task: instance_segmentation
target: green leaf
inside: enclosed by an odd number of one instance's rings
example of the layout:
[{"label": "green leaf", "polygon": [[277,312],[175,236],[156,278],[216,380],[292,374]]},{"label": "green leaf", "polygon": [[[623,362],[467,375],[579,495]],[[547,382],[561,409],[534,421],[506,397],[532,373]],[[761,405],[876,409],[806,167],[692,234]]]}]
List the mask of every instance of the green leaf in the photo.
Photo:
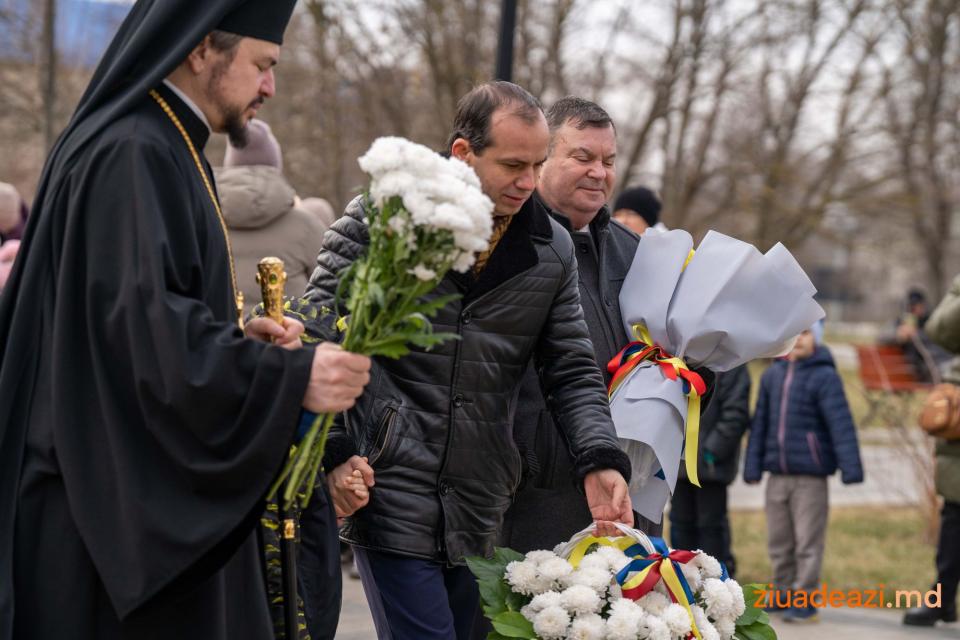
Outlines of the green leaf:
[{"label": "green leaf", "polygon": [[761,609],[755,608],[752,606],[748,605],[743,614],[736,620],[736,624],[739,625],[748,626],[760,620],[761,616],[767,614]]},{"label": "green leaf", "polygon": [[428,317],[432,317],[441,309],[448,305],[448,304],[461,298],[462,294],[449,294],[451,295],[440,296],[431,299],[418,302],[415,307],[415,311],[419,312]]},{"label": "green leaf", "polygon": [[747,626],[743,626],[737,625],[735,631],[735,637],[745,640],[777,640],[777,636],[775,630],[770,625],[757,622]]},{"label": "green leaf", "polygon": [[495,547],[494,554],[494,559],[502,564],[504,568],[511,562],[516,561],[523,561],[525,557],[524,554],[520,553],[509,548]]},{"label": "green leaf", "polygon": [[494,627],[497,632],[509,638],[522,638],[530,640],[536,640],[536,636],[531,622],[518,612],[510,611],[499,614],[492,621]]},{"label": "green leaf", "polygon": [[398,342],[394,343],[387,343],[380,345],[371,351],[368,355],[373,356],[378,355],[393,359],[398,359],[410,353],[409,349],[404,342]]},{"label": "green leaf", "polygon": [[385,295],[382,286],[376,282],[371,282],[368,286],[368,295],[375,305],[382,309],[385,307]]},{"label": "green leaf", "polygon": [[457,334],[449,333],[427,333],[425,334],[413,334],[408,337],[409,342],[425,349],[429,349],[449,340],[456,340],[460,338]]},{"label": "green leaf", "polygon": [[478,581],[480,595],[484,605],[484,612],[488,617],[492,618],[503,612],[508,611],[507,600],[508,596],[511,592],[509,586],[501,579],[494,580],[489,579]]},{"label": "green leaf", "polygon": [[486,640],[508,640],[507,637],[500,634],[495,631],[492,631],[487,634]]},{"label": "green leaf", "polygon": [[470,570],[479,581],[491,579],[501,580],[503,578],[505,565],[499,562],[495,559],[487,559],[480,556],[471,556],[465,558],[467,565]]},{"label": "green leaf", "polygon": [[757,606],[758,602],[762,603],[761,598],[768,585],[756,583],[746,584],[740,586],[743,591],[746,608],[744,612],[736,621],[737,625],[749,626],[758,621],[768,623],[769,618],[763,610],[761,606]]},{"label": "green leaf", "polygon": [[507,588],[507,592],[505,600],[506,608],[512,611],[518,611],[532,600],[532,598],[512,591],[507,583],[503,582]]}]

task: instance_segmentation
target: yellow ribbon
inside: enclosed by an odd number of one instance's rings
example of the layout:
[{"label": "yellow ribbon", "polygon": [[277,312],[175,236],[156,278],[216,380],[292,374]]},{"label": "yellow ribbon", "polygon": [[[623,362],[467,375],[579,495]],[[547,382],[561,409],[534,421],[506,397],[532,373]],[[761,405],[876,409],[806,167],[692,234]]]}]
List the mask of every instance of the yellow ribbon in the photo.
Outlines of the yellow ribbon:
[{"label": "yellow ribbon", "polygon": [[[700,488],[697,470],[698,446],[700,423],[700,415],[701,399],[697,391],[692,384],[689,384],[687,413],[684,452],[686,470],[690,482]],[[634,336],[639,341],[649,345],[654,344],[647,328],[642,322],[633,325]],[[667,359],[658,359],[657,363],[665,363],[673,366],[674,370],[679,375],[680,370],[690,370],[684,360],[678,357],[672,357]]]},{"label": "yellow ribbon", "polygon": [[601,546],[609,546],[624,551],[638,542],[628,537],[620,537],[614,538],[604,537],[588,536],[576,545],[570,555],[568,562],[575,568],[577,568],[590,547],[595,544]]}]

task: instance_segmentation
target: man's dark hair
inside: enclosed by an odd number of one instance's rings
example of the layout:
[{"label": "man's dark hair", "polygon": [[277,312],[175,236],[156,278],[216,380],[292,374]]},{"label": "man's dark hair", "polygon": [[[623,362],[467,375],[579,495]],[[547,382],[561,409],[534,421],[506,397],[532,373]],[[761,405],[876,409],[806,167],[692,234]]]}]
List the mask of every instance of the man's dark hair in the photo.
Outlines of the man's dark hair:
[{"label": "man's dark hair", "polygon": [[575,96],[566,96],[556,101],[547,112],[546,116],[551,135],[564,125],[569,122],[576,128],[580,130],[590,127],[595,128],[604,128],[608,126],[616,130],[613,120],[605,110],[595,103]]},{"label": "man's dark hair", "polygon": [[228,56],[228,62],[232,62],[233,58],[236,54],[237,48],[244,36],[225,31],[215,30],[209,33],[211,47],[215,50]]},{"label": "man's dark hair", "polygon": [[543,110],[539,101],[522,87],[507,81],[498,80],[488,82],[477,86],[459,100],[453,130],[446,144],[447,152],[457,138],[464,138],[470,145],[474,153],[478,155],[491,144],[490,129],[492,115],[499,109],[506,106],[514,106],[513,114],[530,124],[534,123]]}]

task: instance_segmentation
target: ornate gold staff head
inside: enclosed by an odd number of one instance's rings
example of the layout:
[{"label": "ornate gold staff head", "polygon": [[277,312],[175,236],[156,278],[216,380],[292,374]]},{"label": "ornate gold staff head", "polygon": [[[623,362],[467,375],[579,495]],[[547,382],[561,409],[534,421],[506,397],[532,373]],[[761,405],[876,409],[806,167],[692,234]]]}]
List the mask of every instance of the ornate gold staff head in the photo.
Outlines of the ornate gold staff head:
[{"label": "ornate gold staff head", "polygon": [[256,279],[261,291],[265,315],[278,323],[282,324],[283,316],[283,304],[284,288],[287,277],[282,260],[274,257],[265,257],[259,261]]}]

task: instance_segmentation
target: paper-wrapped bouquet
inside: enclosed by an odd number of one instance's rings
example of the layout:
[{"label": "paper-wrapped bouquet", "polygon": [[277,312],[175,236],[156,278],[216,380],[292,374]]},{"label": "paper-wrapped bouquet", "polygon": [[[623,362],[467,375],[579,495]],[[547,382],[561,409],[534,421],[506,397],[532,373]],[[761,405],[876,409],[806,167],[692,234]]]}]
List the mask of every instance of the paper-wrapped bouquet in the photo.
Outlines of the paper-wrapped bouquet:
[{"label": "paper-wrapped bouquet", "polygon": [[706,391],[702,380],[692,369],[702,367],[719,373],[757,358],[777,356],[789,351],[796,337],[825,314],[814,300],[815,287],[788,250],[779,243],[764,255],[750,244],[710,230],[695,251],[691,235],[681,230],[663,232],[649,231],[641,241],[619,295],[625,329],[634,340],[609,365],[614,376],[610,389],[611,410],[620,440],[634,467],[630,488],[634,509],[649,519],[659,523],[664,506],[675,488],[682,453],[691,482],[697,484],[696,461],[701,395]]}]

